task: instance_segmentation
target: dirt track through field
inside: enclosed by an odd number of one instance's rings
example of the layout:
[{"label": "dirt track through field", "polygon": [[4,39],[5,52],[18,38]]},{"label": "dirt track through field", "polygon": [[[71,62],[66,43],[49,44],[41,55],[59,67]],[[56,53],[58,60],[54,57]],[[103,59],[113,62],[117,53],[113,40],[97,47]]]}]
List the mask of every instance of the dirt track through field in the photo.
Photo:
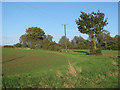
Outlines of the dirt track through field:
[{"label": "dirt track through field", "polygon": [[25,56],[21,56],[17,57],[13,57],[13,58],[2,62],[3,64],[9,62],[13,61],[17,59],[23,58]]}]

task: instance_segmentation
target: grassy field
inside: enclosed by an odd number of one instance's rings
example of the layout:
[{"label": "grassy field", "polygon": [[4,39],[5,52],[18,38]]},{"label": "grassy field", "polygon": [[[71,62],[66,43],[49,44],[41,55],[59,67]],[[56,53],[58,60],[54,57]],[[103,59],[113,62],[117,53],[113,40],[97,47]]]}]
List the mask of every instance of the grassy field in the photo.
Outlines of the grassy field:
[{"label": "grassy field", "polygon": [[18,88],[22,87],[27,88],[98,88],[117,88],[118,86],[118,60],[117,55],[118,57],[118,51],[108,50],[104,50],[102,51],[103,55],[87,55],[88,52],[89,54],[89,50],[79,50],[73,49],[68,51],[68,53],[50,51],[39,49],[33,50],[25,49],[3,48],[2,51],[2,73],[3,77],[2,82],[2,87],[5,88]]}]

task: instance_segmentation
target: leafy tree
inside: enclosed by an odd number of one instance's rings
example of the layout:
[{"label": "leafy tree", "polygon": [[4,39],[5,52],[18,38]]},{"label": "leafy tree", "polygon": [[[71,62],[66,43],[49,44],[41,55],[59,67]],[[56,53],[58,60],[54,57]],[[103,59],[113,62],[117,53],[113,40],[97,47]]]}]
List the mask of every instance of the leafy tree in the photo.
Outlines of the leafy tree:
[{"label": "leafy tree", "polygon": [[21,35],[20,40],[19,38],[20,43],[22,46],[23,47],[28,47],[28,42],[27,37],[24,33],[24,35]]},{"label": "leafy tree", "polygon": [[[77,37],[79,36],[74,36],[74,37],[71,41],[71,42],[74,46],[74,48],[79,49],[84,49],[85,48],[87,44],[85,39],[81,36]],[[84,44],[84,45],[83,46],[83,44]],[[85,46],[85,44],[86,44],[86,45]]]},{"label": "leafy tree", "polygon": [[76,49],[89,49],[89,40],[85,40],[82,36],[74,36],[73,40],[72,38],[70,45],[72,46],[69,48]]},{"label": "leafy tree", "polygon": [[48,49],[50,45],[50,41],[49,43],[48,39],[43,39],[42,44],[42,48],[44,49]]},{"label": "leafy tree", "polygon": [[30,39],[39,40],[43,40],[45,36],[45,32],[40,28],[36,27],[32,27],[27,29],[26,30],[26,34],[29,40]]},{"label": "leafy tree", "polygon": [[52,38],[54,37],[50,35],[46,35],[44,39],[42,41],[42,48],[45,49],[49,49],[50,43],[51,41],[52,43]]},{"label": "leafy tree", "polygon": [[55,51],[60,51],[61,53],[61,49],[58,45],[57,47],[57,43],[55,41],[51,41],[49,45],[49,48],[47,49]]},{"label": "leafy tree", "polygon": [[[40,48],[41,46],[42,40],[46,37],[45,34],[45,33],[41,28],[35,27],[31,27],[27,29],[26,28],[26,33],[20,37],[20,42],[23,46],[28,47],[26,46],[34,48],[39,46]],[[39,43],[38,44],[38,42],[39,42]]]},{"label": "leafy tree", "polygon": [[54,36],[48,35],[46,35],[46,39],[50,42],[52,41],[53,37]]},{"label": "leafy tree", "polygon": [[78,43],[83,41],[84,40],[83,37],[79,36],[78,38],[78,36],[74,36],[74,37],[71,42],[75,45],[79,44]]},{"label": "leafy tree", "polygon": [[101,48],[104,49],[109,49],[110,51],[110,49],[114,50],[118,50],[119,49],[120,41],[119,43],[119,38],[120,36],[118,35],[114,36],[116,37],[111,37],[110,34],[110,32],[109,32],[105,30],[105,31],[98,35],[97,42],[98,40],[98,44],[100,44]]},{"label": "leafy tree", "polygon": [[110,37],[110,33],[106,30],[103,31],[103,32],[98,35],[97,39],[97,43],[100,47],[104,47],[107,46],[107,42],[106,42],[109,37]]},{"label": "leafy tree", "polygon": [[21,47],[21,44],[19,43],[14,44],[15,47]]},{"label": "leafy tree", "polygon": [[96,54],[97,50],[96,45],[96,41],[99,34],[103,32],[104,25],[105,27],[108,23],[107,24],[107,19],[103,19],[105,18],[105,14],[101,12],[100,13],[99,9],[97,13],[93,12],[90,14],[84,13],[86,12],[81,12],[81,14],[79,18],[77,18],[79,19],[75,21],[78,27],[78,29],[81,33],[86,34],[88,34],[91,39],[91,41],[93,42],[93,46],[92,49],[94,50],[91,50],[91,54]]},{"label": "leafy tree", "polygon": [[78,36],[74,36],[74,38],[70,41],[75,45],[77,45],[79,41],[79,37]]},{"label": "leafy tree", "polygon": [[120,50],[120,35],[117,35],[113,38],[115,38],[115,44],[114,48],[117,50]]},{"label": "leafy tree", "polygon": [[35,49],[35,42],[33,40],[30,47],[31,49]]},{"label": "leafy tree", "polygon": [[59,46],[57,46],[55,41],[53,42],[52,40],[53,36],[49,35],[45,35],[45,33],[41,28],[35,27],[31,27],[27,29],[26,28],[26,33],[20,37],[20,44],[24,47],[30,47],[31,49],[40,48],[46,49],[49,50],[60,51],[61,50]]},{"label": "leafy tree", "polygon": [[[59,41],[59,45],[60,43],[63,47],[64,49],[65,47],[65,36],[62,36]],[[68,38],[66,36],[67,46],[68,48],[70,43],[70,42]]]}]

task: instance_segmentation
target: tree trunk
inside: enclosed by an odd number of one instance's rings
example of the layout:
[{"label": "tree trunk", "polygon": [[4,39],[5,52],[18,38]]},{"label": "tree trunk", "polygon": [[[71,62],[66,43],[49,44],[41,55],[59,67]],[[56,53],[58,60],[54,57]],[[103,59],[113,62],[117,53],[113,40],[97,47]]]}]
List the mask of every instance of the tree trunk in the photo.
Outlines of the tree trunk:
[{"label": "tree trunk", "polygon": [[94,46],[93,45],[94,50],[98,49],[96,47],[96,38],[97,37],[93,38],[93,44]]},{"label": "tree trunk", "polygon": [[92,46],[90,50],[90,54],[93,55],[101,55],[102,54],[100,49],[97,48],[96,43],[96,39],[98,38],[94,37],[96,38],[92,38]]}]

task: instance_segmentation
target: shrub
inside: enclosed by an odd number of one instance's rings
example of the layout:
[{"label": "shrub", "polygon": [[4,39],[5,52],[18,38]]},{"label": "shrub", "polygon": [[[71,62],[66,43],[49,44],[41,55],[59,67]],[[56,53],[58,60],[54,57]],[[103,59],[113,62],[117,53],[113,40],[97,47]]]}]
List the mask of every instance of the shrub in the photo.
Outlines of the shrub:
[{"label": "shrub", "polygon": [[50,45],[48,48],[48,50],[57,51],[61,51],[61,48],[58,46],[54,45]]},{"label": "shrub", "polygon": [[35,49],[35,46],[31,46],[30,49]]},{"label": "shrub", "polygon": [[90,55],[102,55],[101,50],[102,49],[95,49],[91,48],[90,51]]},{"label": "shrub", "polygon": [[19,47],[23,46],[19,43],[18,43],[14,45],[15,47]]},{"label": "shrub", "polygon": [[57,51],[61,51],[61,48],[59,46],[55,46],[54,50]]},{"label": "shrub", "polygon": [[49,44],[44,44],[43,43],[42,48],[47,50],[48,48],[49,50]]},{"label": "shrub", "polygon": [[49,43],[46,49],[54,51],[61,51],[61,47],[60,49],[61,46],[52,41],[52,42]]},{"label": "shrub", "polygon": [[14,48],[14,46],[10,45],[5,45],[2,47],[7,48]]}]

